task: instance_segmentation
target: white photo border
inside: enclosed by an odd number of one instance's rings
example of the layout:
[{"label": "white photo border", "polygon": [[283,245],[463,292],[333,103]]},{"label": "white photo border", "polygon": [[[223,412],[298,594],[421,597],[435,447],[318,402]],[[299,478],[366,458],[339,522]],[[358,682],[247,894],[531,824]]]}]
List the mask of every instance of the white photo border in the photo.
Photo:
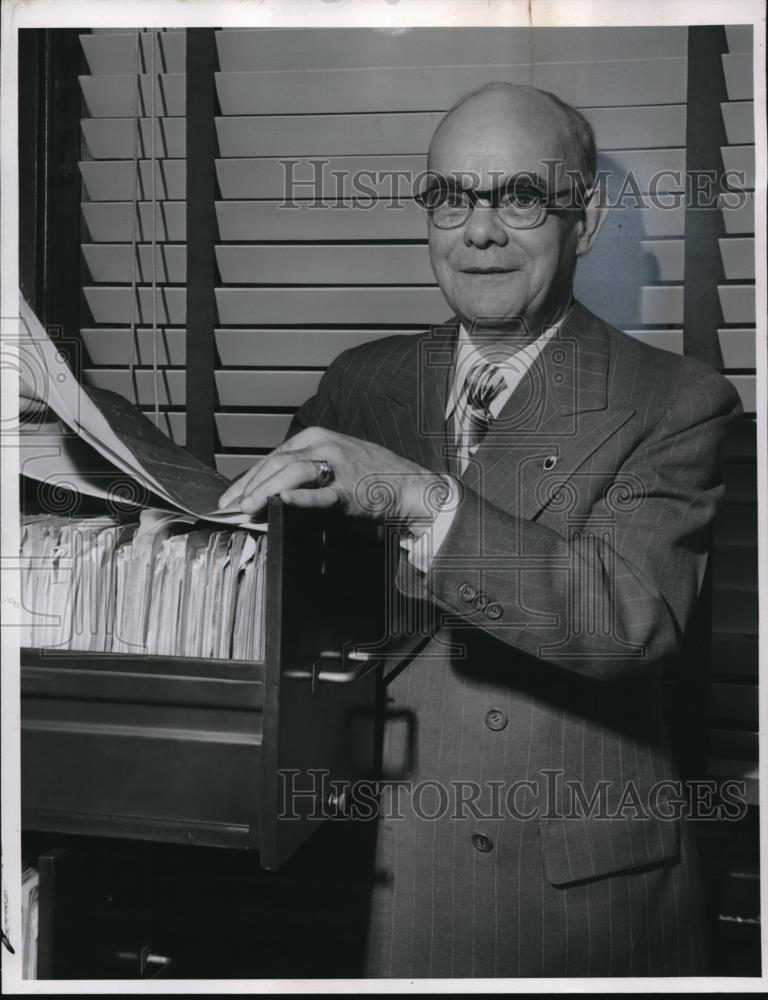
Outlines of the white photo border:
[{"label": "white photo border", "polygon": [[[501,26],[544,27],[752,24],[754,36],[755,226],[758,495],[758,550],[760,597],[760,681],[768,656],[768,520],[766,509],[768,434],[766,427],[768,358],[766,274],[766,135],[765,14],[760,0],[646,0],[641,5],[635,0],[473,0],[2,0],[0,83],[0,318],[2,338],[14,339],[18,317],[18,31],[23,28],[130,27],[371,27],[375,28]],[[263,980],[48,980],[22,980],[19,749],[20,732],[18,628],[14,628],[19,607],[18,580],[14,559],[19,547],[17,490],[8,487],[0,492],[2,618],[0,622],[2,719],[2,903],[0,913],[1,928],[15,946],[15,955],[2,952],[2,990],[18,994],[124,994],[337,992],[342,993],[405,992],[570,993],[763,991],[768,977],[734,977],[613,979]],[[18,394],[17,371],[3,367],[0,377],[3,422],[15,420]],[[0,453],[0,484],[16,483],[19,451],[5,440]],[[759,684],[760,760],[765,761],[768,692],[764,683]],[[760,842],[768,843],[768,808],[760,810]],[[761,872],[761,912],[768,915],[768,888]],[[763,963],[768,957],[768,928],[764,919],[762,929]],[[759,791],[766,789],[764,767]]]}]

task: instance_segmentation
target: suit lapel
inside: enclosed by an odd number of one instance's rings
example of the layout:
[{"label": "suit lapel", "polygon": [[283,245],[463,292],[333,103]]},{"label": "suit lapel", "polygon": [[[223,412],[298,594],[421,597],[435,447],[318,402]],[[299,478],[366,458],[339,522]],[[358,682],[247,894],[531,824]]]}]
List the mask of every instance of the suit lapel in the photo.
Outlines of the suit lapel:
[{"label": "suit lapel", "polygon": [[442,326],[434,327],[412,340],[387,382],[384,395],[390,418],[398,428],[406,427],[400,436],[406,449],[400,451],[424,467],[439,472],[448,472],[450,467],[449,453],[453,438],[446,431],[445,410],[447,402],[458,330],[457,321]]},{"label": "suit lapel", "polygon": [[[485,499],[519,517],[532,520],[557,499],[556,491],[585,461],[635,413],[632,409],[608,409],[608,380],[610,364],[609,332],[582,305],[574,303],[559,327],[497,417],[462,478],[466,485],[481,493]],[[426,468],[456,475],[454,436],[446,426],[445,413],[458,334],[458,321],[454,320],[410,339],[381,391],[373,389],[379,416],[387,421],[381,437],[389,447]]]},{"label": "suit lapel", "polygon": [[556,499],[556,491],[581,464],[631,417],[634,410],[607,408],[610,345],[608,332],[583,307],[575,303],[564,318],[556,334],[549,342],[495,420],[463,477],[467,485],[482,493],[485,499],[521,518],[533,519]]}]

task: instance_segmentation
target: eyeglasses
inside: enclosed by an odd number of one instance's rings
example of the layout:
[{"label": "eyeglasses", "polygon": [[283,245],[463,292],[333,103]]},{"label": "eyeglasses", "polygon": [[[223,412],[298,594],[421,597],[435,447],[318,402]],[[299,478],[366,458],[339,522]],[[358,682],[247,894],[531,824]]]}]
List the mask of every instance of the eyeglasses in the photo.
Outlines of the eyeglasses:
[{"label": "eyeglasses", "polygon": [[[414,196],[416,202],[426,210],[435,226],[442,229],[458,228],[467,222],[479,200],[487,202],[504,225],[513,229],[530,229],[543,223],[548,210],[565,210],[583,206],[583,198],[571,187],[546,195],[535,187],[513,182],[492,190],[482,196],[470,189],[454,188],[443,181]],[[567,194],[571,195],[570,204],[558,205],[556,199]]]}]

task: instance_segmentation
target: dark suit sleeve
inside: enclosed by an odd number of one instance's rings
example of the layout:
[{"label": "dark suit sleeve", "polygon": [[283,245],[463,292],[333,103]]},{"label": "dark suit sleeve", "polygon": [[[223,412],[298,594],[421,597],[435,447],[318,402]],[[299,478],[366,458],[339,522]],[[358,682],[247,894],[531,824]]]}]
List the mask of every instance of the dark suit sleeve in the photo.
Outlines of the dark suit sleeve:
[{"label": "dark suit sleeve", "polygon": [[[565,537],[550,526],[517,518],[484,501],[478,494],[468,489],[450,529],[422,584],[438,606],[461,617],[451,619],[453,626],[468,622],[529,655],[596,678],[610,681],[676,653],[699,592],[705,570],[714,514],[724,491],[718,472],[725,427],[742,409],[736,392],[723,377],[712,371],[670,400],[668,413],[641,446],[630,453],[617,473],[614,486]],[[401,589],[413,590],[413,570],[401,564]]]}]

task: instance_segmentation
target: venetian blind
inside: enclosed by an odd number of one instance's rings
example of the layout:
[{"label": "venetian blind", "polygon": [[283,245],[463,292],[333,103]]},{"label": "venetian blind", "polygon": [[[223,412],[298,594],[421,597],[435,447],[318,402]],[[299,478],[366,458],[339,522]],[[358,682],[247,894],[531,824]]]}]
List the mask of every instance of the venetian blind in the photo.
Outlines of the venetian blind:
[{"label": "venetian blind", "polygon": [[[410,197],[409,177],[423,169],[429,138],[444,111],[462,94],[492,79],[528,83],[551,90],[581,108],[594,126],[610,193],[618,200],[593,251],[579,264],[576,292],[586,305],[634,335],[669,350],[682,351],[686,63],[686,28],[472,29],[223,30],[218,32],[217,205],[218,466],[226,475],[236,474],[282,438],[294,409],[312,392],[326,366],[344,347],[444,320],[449,314],[429,268],[424,217]],[[159,32],[152,76],[150,35],[143,31],[137,72],[135,33],[100,32],[82,36],[90,73],[82,82],[88,117],[82,123],[88,160],[81,165],[88,199],[82,206],[88,237],[83,249],[92,279],[83,291],[93,318],[84,329],[92,383],[126,391],[131,348],[132,232],[138,228],[134,387],[141,404],[150,407],[157,391],[171,434],[183,441],[185,283],[185,123],[184,32]],[[345,206],[355,170],[385,171],[371,205]],[[154,218],[157,335],[152,336],[151,235]],[[638,212],[635,204],[655,185],[658,198]],[[151,136],[155,136],[155,211],[152,205]],[[288,171],[294,180],[293,207],[285,207]],[[139,178],[134,227],[134,158]],[[658,204],[664,194],[680,203],[670,208]],[[393,183],[401,203],[391,206]],[[149,367],[157,355],[160,378]]]}]

